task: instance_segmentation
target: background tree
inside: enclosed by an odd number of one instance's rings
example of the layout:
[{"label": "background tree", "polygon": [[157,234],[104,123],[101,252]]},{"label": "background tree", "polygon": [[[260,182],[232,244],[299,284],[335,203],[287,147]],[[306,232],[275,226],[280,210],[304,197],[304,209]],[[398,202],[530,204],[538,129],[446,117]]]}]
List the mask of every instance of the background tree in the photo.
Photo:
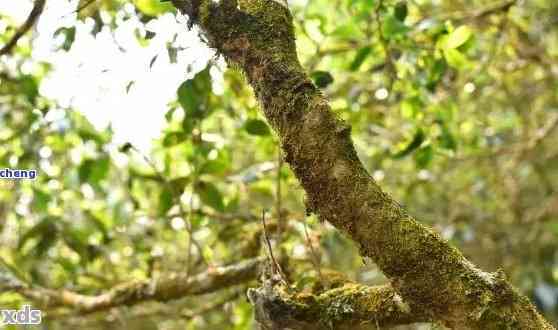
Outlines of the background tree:
[{"label": "background tree", "polygon": [[[404,264],[415,242],[406,239],[379,251],[370,251],[389,234],[370,241],[344,217],[335,222],[326,200],[327,186],[313,187],[318,176],[326,174],[325,163],[317,164],[319,171],[309,171],[305,150],[316,143],[309,134],[289,145],[288,134],[293,118],[277,116],[272,109],[297,108],[309,102],[296,96],[315,93],[294,60],[287,12],[275,2],[240,1],[241,16],[227,0],[219,6],[201,2],[201,7],[179,7],[202,26],[201,38],[218,51],[213,60],[177,88],[176,99],[166,110],[167,127],[148,154],[129,143],[114,143],[114,130],[97,131],[77,110],[45,96],[40,87],[56,69],[49,63],[34,61],[32,33],[17,33],[35,24],[41,10],[33,9],[24,25],[5,23],[2,36],[10,49],[2,59],[2,117],[0,158],[6,166],[41,169],[36,182],[2,182],[2,286],[1,306],[15,307],[28,300],[47,311],[45,320],[54,327],[184,328],[250,328],[253,308],[243,297],[246,287],[256,287],[257,266],[269,252],[262,237],[261,209],[268,209],[267,233],[282,272],[273,263],[264,272],[275,282],[275,291],[249,291],[261,324],[315,325],[322,328],[360,325],[371,327],[427,322],[456,326],[480,327],[516,311],[491,314],[509,303],[471,292],[445,291],[444,264],[419,265],[440,281],[416,297],[422,278],[412,276],[392,260]],[[558,10],[552,2],[523,3],[447,2],[313,1],[307,4],[291,4],[299,57],[314,83],[324,91],[335,114],[351,125],[356,152],[371,176],[423,223],[431,224],[480,268],[493,272],[494,293],[507,292],[503,273],[553,320],[556,302],[554,225],[557,209],[555,186],[557,151],[551,140],[556,137],[556,32],[553,28]],[[113,31],[135,16],[142,25],[175,14],[171,5],[150,1],[124,2],[102,1],[77,3],[74,24],[57,30],[61,53],[70,51],[81,26],[88,23],[94,33]],[[296,176],[283,164],[278,142],[258,113],[256,100],[242,79],[243,70],[274,128],[278,128],[286,158],[309,193],[305,206]],[[431,298],[441,290],[445,297],[464,296],[467,301],[484,301],[487,307],[442,311]],[[346,229],[361,246],[361,254],[376,257],[364,263],[350,239],[306,213],[314,210],[337,226]],[[148,44],[159,31],[139,29],[133,32],[138,44]],[[170,62],[186,53],[171,38],[165,49]],[[341,125],[336,132],[318,125],[308,132],[346,137],[349,129]],[[436,261],[437,253],[429,238],[416,246]],[[283,309],[279,319],[271,319],[265,303]],[[405,217],[394,203],[385,218]],[[319,103],[317,122],[332,120]],[[372,286],[386,282],[376,265],[390,277],[393,286]],[[236,65],[225,71],[219,56]],[[237,37],[256,30],[255,39]],[[159,59],[154,58],[145,62],[146,71]],[[132,83],[122,87],[122,95],[135,87]],[[284,292],[280,289],[285,281],[294,287]],[[211,93],[212,86],[223,91],[221,96]],[[334,172],[344,177],[345,165]],[[355,201],[351,213],[362,206]],[[390,251],[403,251],[396,259]],[[223,86],[215,86],[223,75]],[[189,297],[203,293],[203,299]],[[520,299],[518,305],[530,308]]]}]

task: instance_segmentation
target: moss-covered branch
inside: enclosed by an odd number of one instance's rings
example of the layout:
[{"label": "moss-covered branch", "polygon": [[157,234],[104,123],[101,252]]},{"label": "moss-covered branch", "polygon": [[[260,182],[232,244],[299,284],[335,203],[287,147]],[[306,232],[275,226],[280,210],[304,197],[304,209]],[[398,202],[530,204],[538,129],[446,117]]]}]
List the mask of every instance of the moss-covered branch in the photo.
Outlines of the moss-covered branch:
[{"label": "moss-covered branch", "polygon": [[160,278],[129,282],[121,284],[102,294],[90,296],[77,293],[66,290],[56,290],[37,287],[30,287],[22,283],[10,285],[10,289],[48,308],[61,307],[67,307],[78,311],[83,314],[104,310],[115,307],[134,305],[148,300],[165,301],[182,298],[188,296],[205,294],[250,281],[256,278],[258,271],[258,265],[264,260],[260,258],[254,258],[230,265],[212,269],[196,275],[189,275],[185,273],[170,274],[162,276]]},{"label": "moss-covered branch", "polygon": [[295,294],[266,287],[248,290],[248,295],[256,311],[256,318],[260,324],[269,329],[317,330],[322,329],[374,329],[406,324],[429,321],[428,316],[418,311],[413,311],[390,286],[381,286],[371,287],[347,282],[344,286],[323,292],[317,295],[302,293]]},{"label": "moss-covered branch", "polygon": [[527,299],[516,292],[501,274],[489,274],[481,271],[464,258],[462,254],[430,229],[420,224],[376,184],[357,157],[350,136],[350,127],[332,112],[326,99],[312,83],[298,61],[291,14],[285,6],[274,0],[222,0],[218,2],[211,0],[173,0],[182,12],[192,14],[193,23],[199,25],[210,45],[224,55],[229,63],[240,68],[245,74],[257,97],[267,119],[279,136],[286,160],[307,193],[307,208],[349,235],[360,247],[362,255],[372,258],[390,280],[393,287],[413,311],[430,316],[453,328],[494,329],[552,329],[551,325],[541,317]]}]

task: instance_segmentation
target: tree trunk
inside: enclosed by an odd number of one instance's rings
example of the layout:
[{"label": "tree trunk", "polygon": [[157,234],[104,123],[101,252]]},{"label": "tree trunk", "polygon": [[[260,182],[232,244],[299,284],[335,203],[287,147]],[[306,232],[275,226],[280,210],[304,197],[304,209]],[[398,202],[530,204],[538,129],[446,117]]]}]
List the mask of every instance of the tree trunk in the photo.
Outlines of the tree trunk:
[{"label": "tree trunk", "polygon": [[456,249],[430,229],[420,224],[403,210],[401,206],[382,190],[367,172],[357,156],[350,137],[350,127],[332,112],[325,98],[309,79],[297,58],[294,30],[290,11],[278,1],[266,0],[222,0],[218,3],[211,0],[185,1],[173,0],[177,7],[199,25],[211,46],[224,56],[230,65],[240,68],[245,74],[257,97],[267,119],[278,135],[287,162],[307,193],[307,209],[348,235],[359,245],[362,256],[370,257],[389,279],[394,290],[400,295],[411,310],[456,329],[554,329],[539,313],[529,301],[512,287],[500,272],[491,274],[479,270]]}]

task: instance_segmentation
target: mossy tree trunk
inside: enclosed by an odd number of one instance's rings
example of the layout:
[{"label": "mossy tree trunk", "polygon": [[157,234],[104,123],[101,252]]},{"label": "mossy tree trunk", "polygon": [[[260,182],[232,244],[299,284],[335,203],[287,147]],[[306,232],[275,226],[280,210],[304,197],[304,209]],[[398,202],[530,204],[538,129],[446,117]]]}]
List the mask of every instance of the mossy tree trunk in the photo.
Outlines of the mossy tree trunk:
[{"label": "mossy tree trunk", "polygon": [[310,80],[298,61],[291,14],[278,0],[222,0],[218,3],[211,0],[173,0],[174,4],[203,30],[210,46],[225,56],[229,64],[240,68],[245,74],[256,95],[268,121],[279,136],[286,160],[307,193],[307,209],[348,235],[359,245],[362,256],[370,257],[390,280],[392,286],[412,311],[452,328],[485,329],[553,329],[525,297],[519,294],[500,273],[490,274],[479,270],[456,249],[434,232],[419,223],[404,211],[401,206],[382,190],[367,172],[357,156],[350,137],[350,127],[335,116],[324,97]]}]

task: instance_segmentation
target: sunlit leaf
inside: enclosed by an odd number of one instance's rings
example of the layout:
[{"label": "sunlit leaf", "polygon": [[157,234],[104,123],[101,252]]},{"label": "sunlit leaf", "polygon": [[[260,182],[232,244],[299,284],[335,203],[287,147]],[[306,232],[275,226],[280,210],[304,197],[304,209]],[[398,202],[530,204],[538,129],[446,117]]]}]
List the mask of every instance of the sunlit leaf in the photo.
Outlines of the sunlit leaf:
[{"label": "sunlit leaf", "polygon": [[448,64],[453,67],[457,69],[466,69],[469,65],[468,61],[465,55],[460,52],[459,50],[455,49],[447,49],[445,50],[444,51],[444,56]]},{"label": "sunlit leaf", "polygon": [[162,143],[164,147],[171,147],[179,144],[187,140],[188,136],[185,132],[168,132],[165,136]]},{"label": "sunlit leaf", "polygon": [[149,16],[157,16],[174,10],[174,8],[170,2],[162,2],[159,0],[134,0],[134,3],[139,10],[143,13]]},{"label": "sunlit leaf", "polygon": [[342,39],[351,39],[361,37],[363,34],[362,30],[353,22],[351,20],[351,22],[338,26],[330,35],[335,36]]},{"label": "sunlit leaf", "polygon": [[446,48],[451,49],[457,48],[464,44],[471,38],[472,34],[472,30],[467,26],[464,25],[459,27],[449,34],[449,35],[446,41]]},{"label": "sunlit leaf", "polygon": [[414,118],[421,110],[424,105],[423,104],[420,98],[415,96],[416,97],[411,97],[406,99],[401,102],[401,112],[404,118]]}]

